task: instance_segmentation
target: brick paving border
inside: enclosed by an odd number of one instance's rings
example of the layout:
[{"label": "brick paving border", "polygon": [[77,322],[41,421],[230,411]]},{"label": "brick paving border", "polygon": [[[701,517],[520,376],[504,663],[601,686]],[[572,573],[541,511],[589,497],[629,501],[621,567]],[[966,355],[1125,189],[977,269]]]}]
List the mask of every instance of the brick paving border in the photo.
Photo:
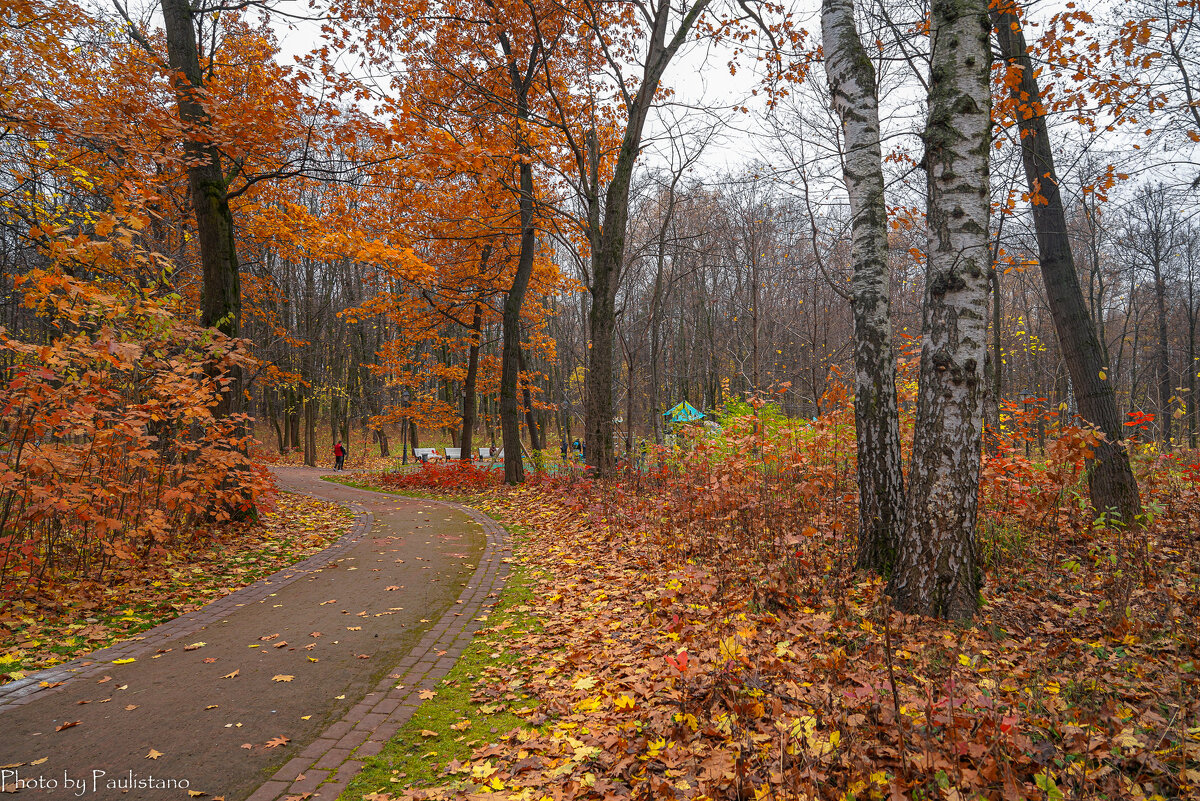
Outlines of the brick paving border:
[{"label": "brick paving border", "polygon": [[28,703],[73,682],[101,674],[117,659],[134,658],[154,652],[164,643],[196,632],[208,625],[218,622],[236,609],[261,600],[280,588],[324,567],[358,543],[372,529],[374,516],[359,503],[344,504],[356,515],[349,531],[332,545],[300,562],[282,569],[239,590],[215,600],[200,608],[159,625],[138,636],[94,652],[74,660],[29,674],[25,678],[0,686],[0,716],[6,709]]},{"label": "brick paving border", "polygon": [[447,675],[483,624],[478,615],[487,599],[496,597],[510,572],[511,548],[507,531],[494,520],[471,507],[447,501],[432,501],[461,511],[480,524],[486,537],[485,549],[468,584],[452,606],[379,684],[317,739],[278,770],[272,778],[251,795],[247,801],[269,801],[307,794],[326,801],[338,798],[361,769],[365,758],[376,755],[422,703],[418,693],[433,688]]}]

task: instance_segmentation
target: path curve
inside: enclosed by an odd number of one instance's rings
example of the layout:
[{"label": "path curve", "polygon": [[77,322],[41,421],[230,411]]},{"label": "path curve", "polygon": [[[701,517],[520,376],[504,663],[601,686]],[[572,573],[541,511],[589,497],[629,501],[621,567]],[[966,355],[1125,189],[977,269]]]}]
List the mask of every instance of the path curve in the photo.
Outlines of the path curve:
[{"label": "path curve", "polygon": [[351,531],[332,546],[298,564],[130,640],[0,688],[0,787],[30,798],[141,799],[187,799],[189,789],[231,801],[270,801],[298,794],[330,801],[341,793],[366,757],[377,753],[420,703],[418,694],[445,676],[480,625],[479,608],[499,592],[511,561],[506,531],[479,511],[457,504],[377,493],[322,481],[323,470],[279,467],[273,471],[281,488],[344,504],[357,513]]}]

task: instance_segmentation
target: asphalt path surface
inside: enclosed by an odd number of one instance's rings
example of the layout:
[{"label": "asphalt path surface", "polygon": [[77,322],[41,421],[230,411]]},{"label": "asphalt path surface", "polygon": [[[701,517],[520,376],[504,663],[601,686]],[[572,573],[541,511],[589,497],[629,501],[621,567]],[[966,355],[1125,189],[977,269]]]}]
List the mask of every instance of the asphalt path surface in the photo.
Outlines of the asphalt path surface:
[{"label": "asphalt path surface", "polygon": [[69,679],[61,686],[40,691],[27,705],[0,707],[0,767],[3,789],[19,798],[147,799],[244,799],[374,687],[409,651],[428,627],[453,605],[472,574],[485,542],[480,527],[463,513],[434,502],[369,492],[320,480],[323,470],[281,467],[275,471],[281,489],[368,509],[375,521],[369,533],[330,563],[279,586],[268,596],[235,609],[127,664],[108,664],[101,673]]}]

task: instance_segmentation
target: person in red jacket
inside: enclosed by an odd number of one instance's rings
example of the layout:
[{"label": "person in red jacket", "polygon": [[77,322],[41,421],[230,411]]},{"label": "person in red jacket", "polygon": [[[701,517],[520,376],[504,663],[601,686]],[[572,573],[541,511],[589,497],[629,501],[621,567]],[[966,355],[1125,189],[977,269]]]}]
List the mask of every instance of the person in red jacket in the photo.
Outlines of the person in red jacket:
[{"label": "person in red jacket", "polygon": [[334,445],[335,465],[335,469],[339,471],[343,469],[346,455],[348,451],[340,440]]}]

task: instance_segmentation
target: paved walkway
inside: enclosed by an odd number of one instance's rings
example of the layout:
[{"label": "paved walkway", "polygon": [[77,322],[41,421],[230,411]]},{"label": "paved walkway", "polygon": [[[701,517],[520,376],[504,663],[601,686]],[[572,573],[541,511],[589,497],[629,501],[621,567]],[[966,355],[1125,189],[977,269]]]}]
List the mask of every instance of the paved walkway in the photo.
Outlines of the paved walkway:
[{"label": "paved walkway", "polygon": [[0,790],[31,798],[84,798],[92,801],[186,799],[195,790],[212,799],[270,801],[294,795],[330,801],[338,796],[368,756],[377,753],[420,703],[418,693],[444,677],[478,628],[480,607],[497,593],[509,569],[505,531],[484,515],[461,505],[380,494],[320,481],[321,470],[281,467],[275,471],[282,488],[342,503],[357,513],[352,530],[336,544],[309,559],[122,644],[0,687]]}]

